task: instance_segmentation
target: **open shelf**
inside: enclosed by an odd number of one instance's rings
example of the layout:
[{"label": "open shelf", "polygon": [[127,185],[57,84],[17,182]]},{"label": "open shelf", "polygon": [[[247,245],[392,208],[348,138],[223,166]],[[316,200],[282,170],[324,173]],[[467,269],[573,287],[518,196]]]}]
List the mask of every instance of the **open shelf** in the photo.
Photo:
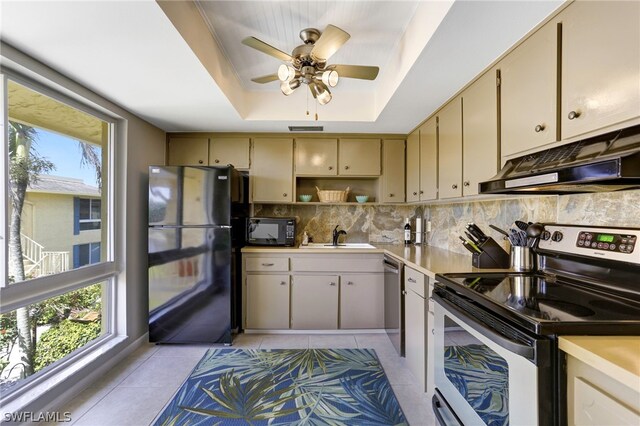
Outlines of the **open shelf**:
[{"label": "open shelf", "polygon": [[[333,177],[329,178],[321,177],[304,177],[298,176],[296,179],[296,188],[295,196],[296,204],[338,205],[343,204],[351,205],[358,204],[378,204],[379,181],[378,177],[368,178],[354,178],[350,177],[338,178]],[[320,203],[318,197],[316,187],[320,188],[320,190],[345,190],[348,186],[350,189],[346,202],[342,202]],[[297,197],[304,194],[312,195],[311,202],[300,202]],[[366,203],[358,203],[355,198],[356,195],[367,195],[369,198]]]}]

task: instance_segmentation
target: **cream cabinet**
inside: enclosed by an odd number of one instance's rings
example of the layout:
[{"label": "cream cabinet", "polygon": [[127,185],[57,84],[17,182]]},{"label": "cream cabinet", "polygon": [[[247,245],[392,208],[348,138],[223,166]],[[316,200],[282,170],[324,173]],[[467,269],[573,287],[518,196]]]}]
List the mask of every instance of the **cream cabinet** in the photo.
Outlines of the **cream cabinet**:
[{"label": "cream cabinet", "polygon": [[463,105],[463,146],[462,169],[463,173],[462,196],[478,195],[478,184],[491,178],[497,173],[499,164],[498,151],[498,116],[496,70],[492,69],[484,74],[462,93]]},{"label": "cream cabinet", "polygon": [[438,196],[438,128],[436,118],[432,117],[423,124],[420,128],[420,192],[420,201],[435,200]]},{"label": "cream cabinet", "polygon": [[346,176],[379,176],[381,169],[381,144],[379,139],[348,139],[340,139],[338,149],[339,175]]},{"label": "cream cabinet", "polygon": [[249,169],[250,165],[250,138],[246,137],[212,137],[209,142],[209,147],[208,164],[211,166],[226,165],[231,164],[237,169]]},{"label": "cream cabinet", "polygon": [[293,140],[288,138],[255,138],[254,142],[252,162],[252,167],[250,172],[252,188],[252,202],[293,202]]},{"label": "cream cabinet", "polygon": [[297,275],[293,277],[291,296],[291,326],[295,329],[315,329],[330,330],[338,328],[338,313],[339,279],[337,275],[323,275]]},{"label": "cream cabinet", "polygon": [[246,276],[246,328],[251,329],[289,329],[289,274],[283,274],[272,275],[262,274],[251,274]]},{"label": "cream cabinet", "polygon": [[570,138],[640,117],[640,1],[577,1],[570,5],[559,15],[562,25],[562,90],[561,127],[562,139]]},{"label": "cream cabinet", "polygon": [[[555,142],[557,138],[556,130],[557,92],[557,29],[553,20],[542,27],[506,56],[498,65],[501,71],[501,157],[505,158]],[[587,50],[589,46],[582,47]]]},{"label": "cream cabinet", "polygon": [[383,142],[383,156],[382,185],[382,194],[381,201],[390,203],[397,202],[405,202],[405,141],[401,139],[385,139]]},{"label": "cream cabinet", "polygon": [[208,165],[209,139],[205,137],[169,137],[168,142],[168,159],[167,164],[175,166],[179,165],[194,166],[204,166]]},{"label": "cream cabinet", "polygon": [[338,139],[304,139],[300,138],[295,140],[295,171],[296,175],[322,176],[335,176],[338,172]]},{"label": "cream cabinet", "polygon": [[406,147],[406,202],[413,202],[420,201],[420,129],[416,129],[415,131],[408,135]]},{"label": "cream cabinet", "polygon": [[340,277],[340,329],[380,329],[384,328],[384,274],[342,274]]},{"label": "cream cabinet", "polygon": [[601,371],[595,366],[589,365],[572,356],[567,356],[567,424],[571,426],[575,425],[596,426],[614,425],[619,426],[631,425],[636,426],[640,424],[640,392],[638,386],[633,389],[618,381]]},{"label": "cream cabinet", "polygon": [[445,198],[460,197],[462,194],[462,102],[460,97],[456,97],[438,112],[438,166],[439,198]]},{"label": "cream cabinet", "polygon": [[405,266],[405,290],[404,294],[405,316],[405,355],[407,364],[409,369],[419,381],[422,393],[427,391],[427,346],[428,340],[427,336],[428,326],[427,322],[428,316],[428,297],[426,297],[426,277],[421,273],[409,267]]}]

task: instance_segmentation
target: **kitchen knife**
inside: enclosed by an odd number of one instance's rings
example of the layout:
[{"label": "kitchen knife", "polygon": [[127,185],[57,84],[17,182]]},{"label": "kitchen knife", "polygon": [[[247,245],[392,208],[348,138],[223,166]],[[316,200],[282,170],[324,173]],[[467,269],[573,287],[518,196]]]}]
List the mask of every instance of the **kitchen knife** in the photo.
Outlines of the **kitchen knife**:
[{"label": "kitchen knife", "polygon": [[462,242],[463,240],[463,245],[471,247],[477,253],[482,253],[482,251],[477,245],[472,242],[467,240],[463,237],[459,235],[459,238]]},{"label": "kitchen knife", "polygon": [[475,250],[465,242],[462,243],[467,250],[473,254],[477,254],[479,253]]},{"label": "kitchen knife", "polygon": [[484,233],[478,226],[473,223],[469,223],[466,228],[471,234],[475,236],[477,240],[481,243],[484,243],[488,238]]},{"label": "kitchen knife", "polygon": [[468,232],[466,231],[464,232],[467,238],[472,242],[477,245],[479,245],[480,244],[478,240],[472,235]]}]

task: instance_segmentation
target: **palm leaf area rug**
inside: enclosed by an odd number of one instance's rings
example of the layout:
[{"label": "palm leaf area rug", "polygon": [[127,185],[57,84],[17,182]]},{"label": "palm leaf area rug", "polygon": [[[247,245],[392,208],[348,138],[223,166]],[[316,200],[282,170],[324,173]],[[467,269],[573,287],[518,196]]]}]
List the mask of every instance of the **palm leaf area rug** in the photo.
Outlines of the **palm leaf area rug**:
[{"label": "palm leaf area rug", "polygon": [[252,350],[247,349],[210,349],[199,362],[168,404],[155,420],[153,426],[214,425],[364,425],[408,425],[404,415],[374,351],[367,349]]}]

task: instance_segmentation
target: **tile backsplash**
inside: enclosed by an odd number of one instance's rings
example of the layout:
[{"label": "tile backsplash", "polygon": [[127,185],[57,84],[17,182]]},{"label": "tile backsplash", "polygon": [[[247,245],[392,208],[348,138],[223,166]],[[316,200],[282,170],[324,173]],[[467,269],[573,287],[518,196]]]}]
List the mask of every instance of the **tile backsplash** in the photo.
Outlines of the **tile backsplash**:
[{"label": "tile backsplash", "polygon": [[524,221],[635,227],[640,227],[640,189],[616,192],[537,197],[533,196],[485,201],[481,200],[465,201],[448,204],[402,205],[254,205],[254,215],[262,216],[298,217],[298,244],[304,231],[308,232],[316,242],[330,241],[333,228],[338,225],[347,232],[346,240],[350,242],[399,243],[403,241],[404,218],[409,217],[413,222],[418,215],[432,222],[432,230],[426,238],[427,244],[468,255],[458,238],[458,233],[463,233],[466,222],[474,222],[507,249],[508,245],[498,232],[488,227],[489,223],[507,230],[516,219]]}]

